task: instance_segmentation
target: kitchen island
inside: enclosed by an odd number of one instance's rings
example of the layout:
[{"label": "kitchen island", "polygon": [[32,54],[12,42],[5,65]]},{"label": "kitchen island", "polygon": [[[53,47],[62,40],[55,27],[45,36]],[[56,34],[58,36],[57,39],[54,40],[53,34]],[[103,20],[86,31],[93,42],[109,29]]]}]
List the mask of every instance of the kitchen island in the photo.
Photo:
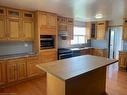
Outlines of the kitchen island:
[{"label": "kitchen island", "polygon": [[106,66],[107,66],[114,63],[118,61],[119,60],[113,60],[102,57],[93,56],[89,55],[85,55],[85,56],[74,57],[72,58],[61,60],[44,64],[37,65],[37,67],[43,71],[47,72],[47,95],[105,95],[106,79]]}]

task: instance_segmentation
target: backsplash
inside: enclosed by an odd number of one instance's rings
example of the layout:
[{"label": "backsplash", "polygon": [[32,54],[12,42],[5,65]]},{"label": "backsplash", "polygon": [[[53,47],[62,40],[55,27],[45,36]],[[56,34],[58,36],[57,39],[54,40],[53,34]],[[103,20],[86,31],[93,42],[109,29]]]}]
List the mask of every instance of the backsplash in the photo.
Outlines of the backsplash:
[{"label": "backsplash", "polygon": [[91,47],[98,48],[103,48],[101,49],[108,48],[108,44],[107,40],[92,40],[91,43]]},{"label": "backsplash", "polygon": [[123,41],[123,50],[126,51],[127,51],[127,41]]},{"label": "backsplash", "polygon": [[32,42],[0,42],[0,55],[4,55],[13,54],[23,53],[32,52]]},{"label": "backsplash", "polygon": [[91,47],[91,41],[89,40],[86,44],[78,45],[70,45],[70,44],[69,40],[62,40],[62,39],[59,35],[58,40],[58,44],[59,42],[58,47],[59,48],[71,48],[76,47],[74,48],[78,47],[76,48],[81,47]]}]

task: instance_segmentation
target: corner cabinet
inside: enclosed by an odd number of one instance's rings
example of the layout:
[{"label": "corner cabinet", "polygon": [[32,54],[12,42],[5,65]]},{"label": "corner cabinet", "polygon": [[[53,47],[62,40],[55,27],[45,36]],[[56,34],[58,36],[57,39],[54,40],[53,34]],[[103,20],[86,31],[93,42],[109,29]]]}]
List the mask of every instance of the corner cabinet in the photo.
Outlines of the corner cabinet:
[{"label": "corner cabinet", "polygon": [[104,40],[106,38],[106,34],[108,27],[108,22],[106,21],[99,21],[101,22],[97,22],[96,25],[96,39],[99,40]]},{"label": "corner cabinet", "polygon": [[127,19],[124,19],[123,30],[123,38],[121,39],[126,40],[127,40]]},{"label": "corner cabinet", "polygon": [[0,85],[4,85],[6,82],[6,61],[0,61]]}]

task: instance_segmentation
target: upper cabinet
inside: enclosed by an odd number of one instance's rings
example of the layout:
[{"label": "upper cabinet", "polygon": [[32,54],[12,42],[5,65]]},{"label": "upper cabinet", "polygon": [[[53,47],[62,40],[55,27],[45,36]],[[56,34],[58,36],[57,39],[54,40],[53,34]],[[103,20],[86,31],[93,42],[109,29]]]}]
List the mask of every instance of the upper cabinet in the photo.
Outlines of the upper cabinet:
[{"label": "upper cabinet", "polygon": [[123,30],[123,40],[127,40],[127,19],[124,19]]},{"label": "upper cabinet", "polygon": [[6,21],[5,17],[0,17],[0,40],[7,40],[6,35],[7,37],[6,26]]},{"label": "upper cabinet", "polygon": [[74,26],[74,22],[72,18],[62,17],[59,16],[57,19],[58,23],[58,32],[67,32],[68,36],[68,39],[71,40],[73,39],[73,32]]},{"label": "upper cabinet", "polygon": [[99,40],[104,40],[105,39],[108,26],[108,25],[107,21],[100,21],[96,23],[96,39]]},{"label": "upper cabinet", "polygon": [[8,39],[11,40],[19,40],[20,39],[21,27],[21,20],[19,19],[7,19],[7,27]]},{"label": "upper cabinet", "polygon": [[6,14],[6,9],[4,7],[0,7],[0,16],[5,16]]},{"label": "upper cabinet", "polygon": [[67,32],[67,18],[65,17],[58,17],[57,21],[58,19],[58,30],[59,32],[63,31]]},{"label": "upper cabinet", "polygon": [[8,7],[7,12],[7,17],[14,18],[18,18],[22,17],[22,13],[21,10],[13,9],[9,9]]},{"label": "upper cabinet", "polygon": [[56,35],[57,33],[57,15],[52,13],[42,12],[38,12],[36,13],[37,15],[37,19],[38,17],[37,23],[38,21],[38,27],[40,31],[40,34],[43,35]]},{"label": "upper cabinet", "polygon": [[69,40],[73,40],[73,32],[74,26],[74,22],[72,18],[68,18],[67,21],[67,26],[68,38]]},{"label": "upper cabinet", "polygon": [[26,40],[27,41],[32,41],[34,38],[34,13],[29,11],[23,11],[23,17],[22,24],[23,22],[23,26],[22,30],[23,28],[22,33],[23,31],[22,35],[22,39]]},{"label": "upper cabinet", "polygon": [[33,40],[34,36],[34,22],[31,20],[23,20],[23,38],[25,38],[25,40]]},{"label": "upper cabinet", "polygon": [[86,22],[85,26],[86,28],[86,35],[87,39],[91,39],[91,35],[92,31],[91,30],[91,22]]},{"label": "upper cabinet", "polygon": [[23,19],[34,19],[34,13],[30,11],[23,11]]},{"label": "upper cabinet", "polygon": [[17,9],[8,8],[0,7],[0,41],[6,40],[21,41],[33,41],[34,29],[34,13],[30,11],[19,10]]}]

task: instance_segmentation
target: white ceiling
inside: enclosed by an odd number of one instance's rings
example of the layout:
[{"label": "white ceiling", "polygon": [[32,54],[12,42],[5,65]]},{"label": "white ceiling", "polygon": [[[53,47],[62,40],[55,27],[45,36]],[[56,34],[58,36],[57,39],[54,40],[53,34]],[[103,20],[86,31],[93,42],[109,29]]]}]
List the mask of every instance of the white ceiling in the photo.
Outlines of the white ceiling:
[{"label": "white ceiling", "polygon": [[[12,7],[34,10],[39,10],[51,12],[56,13],[59,15],[70,17],[72,17],[76,20],[85,21],[93,21],[98,20],[95,17],[95,15],[100,13],[104,15],[103,20],[112,20],[116,23],[117,23],[121,22],[123,18],[127,15],[127,0],[0,0],[0,5]],[[98,19],[101,20],[103,19]]]}]

